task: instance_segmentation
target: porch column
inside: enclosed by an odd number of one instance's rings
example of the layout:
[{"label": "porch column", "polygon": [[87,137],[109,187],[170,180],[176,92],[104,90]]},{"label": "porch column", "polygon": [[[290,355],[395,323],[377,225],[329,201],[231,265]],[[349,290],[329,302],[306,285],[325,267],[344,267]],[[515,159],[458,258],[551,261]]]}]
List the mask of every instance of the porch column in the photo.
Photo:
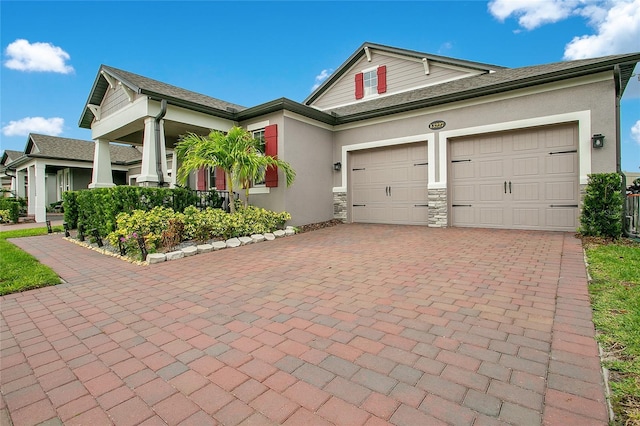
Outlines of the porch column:
[{"label": "porch column", "polygon": [[35,198],[36,188],[35,181],[36,183],[35,172],[35,166],[29,166],[27,169],[27,196],[28,200],[27,205],[27,211],[28,215],[35,215]]},{"label": "porch column", "polygon": [[94,156],[92,176],[92,182],[87,186],[90,188],[107,188],[115,186],[113,182],[110,154],[109,140],[96,139],[95,142]]},{"label": "porch column", "polygon": [[15,180],[15,189],[13,188],[17,197],[25,198],[26,194],[25,189],[25,182],[26,172],[23,168],[22,170],[16,170],[16,178],[11,180],[14,182]]},{"label": "porch column", "polygon": [[35,169],[35,222],[42,223],[46,221],[46,194],[47,190],[46,186],[45,163],[36,162],[34,169]]},{"label": "porch column", "polygon": [[[144,131],[142,159],[141,173],[137,178],[137,183],[141,186],[157,186],[161,177],[163,182],[167,182],[167,167],[165,141],[164,126],[164,120],[160,120],[159,124],[160,148],[159,153],[156,146],[155,118],[148,116],[145,120],[145,127]],[[160,160],[162,176],[158,175],[157,164]]]}]

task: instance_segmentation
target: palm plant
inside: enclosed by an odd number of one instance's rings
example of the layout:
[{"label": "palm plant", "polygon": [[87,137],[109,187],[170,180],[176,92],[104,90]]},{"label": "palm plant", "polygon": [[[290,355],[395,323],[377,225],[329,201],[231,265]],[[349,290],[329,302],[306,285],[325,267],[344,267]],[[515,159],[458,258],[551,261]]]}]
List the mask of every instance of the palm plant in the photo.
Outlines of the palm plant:
[{"label": "palm plant", "polygon": [[[190,173],[203,167],[218,167],[224,170],[229,193],[233,198],[234,182],[239,183],[245,190],[247,204],[251,182],[264,179],[267,167],[277,167],[283,171],[285,175],[287,186],[290,186],[295,178],[295,172],[287,162],[263,154],[260,150],[261,141],[254,138],[251,133],[239,127],[233,127],[226,133],[218,131],[213,131],[207,136],[201,136],[193,133],[189,133],[182,137],[176,148],[176,152],[181,163],[176,177],[182,184],[186,183]],[[230,203],[231,213],[235,212],[235,206],[233,202]]]}]

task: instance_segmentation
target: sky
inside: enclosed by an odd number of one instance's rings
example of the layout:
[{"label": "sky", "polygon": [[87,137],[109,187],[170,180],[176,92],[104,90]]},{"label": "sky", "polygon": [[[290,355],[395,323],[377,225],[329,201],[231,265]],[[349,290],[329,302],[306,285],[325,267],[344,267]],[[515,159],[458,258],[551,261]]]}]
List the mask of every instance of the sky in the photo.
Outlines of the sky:
[{"label": "sky", "polygon": [[[513,68],[569,60],[640,51],[640,0],[526,0],[454,1],[242,1],[0,1],[0,150],[24,150],[29,132],[91,140],[90,130],[78,128],[78,123],[101,63],[250,108],[282,97],[301,102],[363,43],[368,42]],[[640,172],[640,76],[631,79],[621,103],[622,170]]]}]

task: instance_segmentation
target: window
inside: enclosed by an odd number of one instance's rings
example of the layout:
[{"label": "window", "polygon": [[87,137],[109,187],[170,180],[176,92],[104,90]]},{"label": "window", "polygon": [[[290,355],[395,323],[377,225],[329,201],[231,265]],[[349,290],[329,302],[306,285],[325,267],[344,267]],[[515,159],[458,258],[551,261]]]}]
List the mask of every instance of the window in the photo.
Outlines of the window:
[{"label": "window", "polygon": [[364,85],[364,95],[369,96],[377,93],[378,80],[377,75],[377,70],[370,70],[372,71],[367,71],[363,73]]},{"label": "window", "polygon": [[211,168],[208,168],[209,173],[208,176],[208,189],[212,189],[216,188],[216,169],[218,168],[213,167],[209,167]]},{"label": "window", "polygon": [[378,94],[386,93],[387,89],[387,75],[386,77],[387,70],[385,65],[381,65],[381,66],[358,73],[355,76],[355,98],[360,99]]},{"label": "window", "polygon": [[[259,129],[261,130],[256,130],[252,132],[253,136],[253,138],[258,140],[260,141],[260,145],[259,150],[264,156],[265,152],[265,130],[263,129]],[[254,181],[252,186],[265,186],[265,178],[262,178],[264,179]]]}]

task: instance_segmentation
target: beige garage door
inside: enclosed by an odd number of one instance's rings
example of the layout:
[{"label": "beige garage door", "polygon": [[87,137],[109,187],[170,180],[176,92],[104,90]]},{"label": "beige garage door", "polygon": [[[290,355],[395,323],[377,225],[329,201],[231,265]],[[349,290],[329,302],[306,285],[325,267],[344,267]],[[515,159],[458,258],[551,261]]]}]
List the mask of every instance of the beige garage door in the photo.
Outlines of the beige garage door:
[{"label": "beige garage door", "polygon": [[426,142],[352,152],[349,158],[351,216],[352,222],[426,225],[428,218],[427,181],[428,177],[427,150]]},{"label": "beige garage door", "polygon": [[578,228],[579,202],[577,138],[577,124],[567,124],[556,126],[462,138],[450,142],[449,174],[451,186],[451,220],[453,226],[487,227],[521,229],[574,231]]}]

